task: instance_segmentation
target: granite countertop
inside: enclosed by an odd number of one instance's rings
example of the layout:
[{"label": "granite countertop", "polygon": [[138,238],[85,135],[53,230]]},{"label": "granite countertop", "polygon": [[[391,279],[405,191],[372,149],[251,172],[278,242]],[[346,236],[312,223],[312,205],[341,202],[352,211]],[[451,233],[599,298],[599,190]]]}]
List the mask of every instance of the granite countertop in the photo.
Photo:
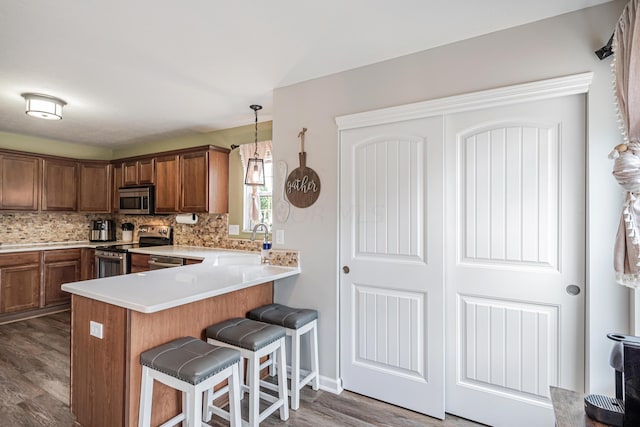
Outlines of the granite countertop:
[{"label": "granite countertop", "polygon": [[24,252],[31,251],[52,250],[61,249],[84,248],[95,248],[99,246],[122,244],[127,244],[132,242],[119,241],[97,242],[93,242],[86,240],[88,241],[57,242],[51,243],[40,243],[18,244],[0,244],[0,254],[3,253]]},{"label": "granite countertop", "polygon": [[285,267],[260,264],[260,253],[182,246],[158,246],[154,247],[133,249],[129,252],[181,257],[195,259],[202,259],[203,263],[158,270],[64,284],[61,288],[67,292],[144,313],[152,313],[264,283],[300,274],[300,267]]}]

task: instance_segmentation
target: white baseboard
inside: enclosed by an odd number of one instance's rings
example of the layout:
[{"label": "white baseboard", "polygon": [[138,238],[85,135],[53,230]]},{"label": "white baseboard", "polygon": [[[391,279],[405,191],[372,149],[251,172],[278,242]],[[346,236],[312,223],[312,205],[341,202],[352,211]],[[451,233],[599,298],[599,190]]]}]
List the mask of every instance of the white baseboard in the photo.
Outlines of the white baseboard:
[{"label": "white baseboard", "polygon": [[337,378],[338,379],[331,378],[324,376],[320,376],[320,389],[324,391],[330,392],[334,394],[339,394],[343,391],[341,379]]}]

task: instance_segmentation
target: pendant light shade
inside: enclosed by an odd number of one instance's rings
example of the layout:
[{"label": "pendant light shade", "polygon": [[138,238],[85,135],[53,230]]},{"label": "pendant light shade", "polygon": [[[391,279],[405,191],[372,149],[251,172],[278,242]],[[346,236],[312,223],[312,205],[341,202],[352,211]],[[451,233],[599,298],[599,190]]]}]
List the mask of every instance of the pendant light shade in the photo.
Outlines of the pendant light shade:
[{"label": "pendant light shade", "polygon": [[25,111],[27,115],[38,118],[49,120],[62,120],[62,110],[66,102],[54,97],[42,94],[24,93],[22,95],[26,102]]},{"label": "pendant light shade", "polygon": [[264,164],[263,159],[259,158],[257,139],[257,124],[258,120],[257,115],[258,110],[262,109],[262,106],[258,105],[251,105],[250,108],[254,111],[255,117],[255,136],[254,140],[255,146],[255,150],[254,157],[250,158],[249,159],[247,164],[245,180],[245,185],[250,185],[261,186],[265,185],[265,181]]}]

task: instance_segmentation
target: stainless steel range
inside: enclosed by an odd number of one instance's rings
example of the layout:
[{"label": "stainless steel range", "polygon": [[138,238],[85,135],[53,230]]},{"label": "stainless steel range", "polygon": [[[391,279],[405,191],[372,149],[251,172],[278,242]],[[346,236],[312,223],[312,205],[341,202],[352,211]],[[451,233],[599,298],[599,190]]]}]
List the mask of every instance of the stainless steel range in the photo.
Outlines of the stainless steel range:
[{"label": "stainless steel range", "polygon": [[138,243],[111,245],[97,247],[95,252],[96,278],[101,278],[130,273],[130,255],[129,250],[136,248],[156,246],[173,245],[173,228],[169,226],[146,225],[142,225],[138,227],[139,235],[139,239]]}]

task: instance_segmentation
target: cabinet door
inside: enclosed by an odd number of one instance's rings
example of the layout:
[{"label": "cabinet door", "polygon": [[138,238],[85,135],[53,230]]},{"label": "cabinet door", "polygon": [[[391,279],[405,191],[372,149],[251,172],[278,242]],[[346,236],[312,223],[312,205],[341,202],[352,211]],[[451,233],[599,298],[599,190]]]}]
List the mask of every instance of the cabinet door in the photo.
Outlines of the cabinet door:
[{"label": "cabinet door", "polygon": [[108,164],[94,163],[80,163],[79,174],[80,178],[79,183],[79,210],[83,212],[108,213],[111,211],[111,189],[110,182],[111,178],[110,174],[111,166]]},{"label": "cabinet door", "polygon": [[209,189],[208,182],[208,152],[197,153],[180,155],[180,171],[181,185],[179,211],[183,212],[208,212],[208,193]]},{"label": "cabinet door", "polygon": [[138,167],[137,162],[133,161],[131,162],[125,162],[123,165],[123,182],[124,186],[130,186],[138,184]]},{"label": "cabinet door", "polygon": [[146,159],[137,161],[138,177],[138,184],[154,184],[154,163],[155,165],[154,159]]},{"label": "cabinet door", "polygon": [[130,273],[134,273],[148,271],[150,270],[149,266],[149,262],[150,256],[145,254],[139,254],[131,253],[131,264]]},{"label": "cabinet door", "polygon": [[83,248],[81,255],[81,280],[88,280],[96,278],[95,273],[95,249],[89,248]]},{"label": "cabinet door", "polygon": [[123,186],[123,164],[117,164],[113,166],[113,178],[112,193],[113,197],[112,198],[112,212],[117,213],[119,210],[119,188]]},{"label": "cabinet door", "polygon": [[184,264],[187,265],[199,264],[203,262],[203,260],[200,260],[186,258]]},{"label": "cabinet door", "polygon": [[40,304],[40,263],[35,264],[29,264],[0,268],[0,313],[8,313],[31,309],[38,308]]},{"label": "cabinet door", "polygon": [[64,303],[70,301],[70,295],[61,289],[61,285],[65,283],[75,282],[80,280],[80,259],[72,261],[63,261],[52,263],[44,264],[44,280],[45,302],[45,306]]},{"label": "cabinet door", "polygon": [[47,211],[77,211],[77,192],[76,188],[77,176],[77,162],[61,160],[45,159],[43,165],[43,173],[42,210]]},{"label": "cabinet door", "polygon": [[165,157],[159,157],[155,159],[155,213],[175,213],[179,211],[179,206],[178,206],[180,186],[179,183],[179,161],[178,156],[169,156]]},{"label": "cabinet door", "polygon": [[0,156],[0,209],[10,210],[33,211],[38,210],[39,192],[40,159],[32,157],[5,154]]},{"label": "cabinet door", "polygon": [[228,151],[223,151],[209,150],[208,169],[208,185],[209,189],[208,198],[208,213],[228,213],[229,189],[229,155]]},{"label": "cabinet door", "polygon": [[82,249],[63,249],[59,250],[43,251],[44,279],[44,296],[45,306],[64,303],[70,301],[70,294],[61,290],[61,285],[65,283],[75,282],[80,280],[81,268],[81,261]]}]

